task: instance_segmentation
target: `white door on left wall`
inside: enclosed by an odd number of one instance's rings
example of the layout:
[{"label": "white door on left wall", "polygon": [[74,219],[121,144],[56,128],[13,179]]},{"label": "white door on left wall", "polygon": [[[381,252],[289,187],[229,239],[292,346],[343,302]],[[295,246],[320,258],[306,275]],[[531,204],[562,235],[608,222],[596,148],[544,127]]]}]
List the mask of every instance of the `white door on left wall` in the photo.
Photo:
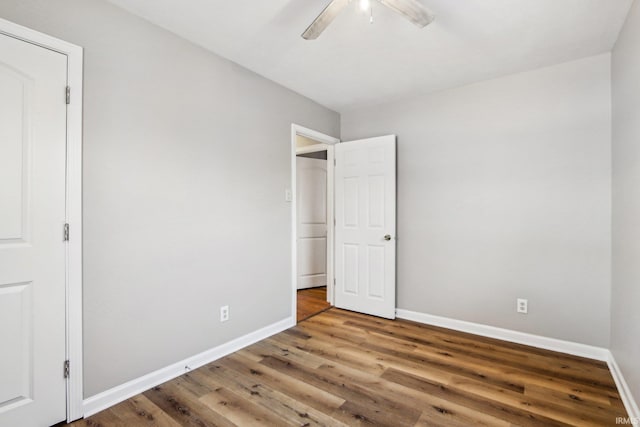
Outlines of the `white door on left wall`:
[{"label": "white door on left wall", "polygon": [[5,35],[0,34],[0,426],[50,426],[66,419],[66,383],[64,377],[65,343],[65,273],[66,252],[63,229],[65,220],[66,119],[65,89],[67,84],[67,56]]},{"label": "white door on left wall", "polygon": [[296,160],[297,164],[297,189],[296,193],[297,207],[297,289],[303,289],[327,285],[327,189],[327,160],[303,157],[298,156]]}]

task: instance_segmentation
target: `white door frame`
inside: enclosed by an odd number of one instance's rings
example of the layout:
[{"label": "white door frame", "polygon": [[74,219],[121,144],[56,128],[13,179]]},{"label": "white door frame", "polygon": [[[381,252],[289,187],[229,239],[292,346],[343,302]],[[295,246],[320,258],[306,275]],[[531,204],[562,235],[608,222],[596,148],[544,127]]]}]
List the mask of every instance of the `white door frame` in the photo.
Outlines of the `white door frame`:
[{"label": "white door frame", "polygon": [[328,151],[328,147],[332,147],[327,144],[321,143],[304,147],[296,148],[296,155],[306,154],[311,153],[326,151]]},{"label": "white door frame", "polygon": [[[66,357],[70,362],[70,374],[67,380],[67,421],[69,422],[83,417],[83,366],[82,343],[82,112],[83,90],[83,48],[13,23],[0,18],[0,33],[63,54],[67,56],[67,71],[68,85],[71,89],[70,103],[67,108],[66,205],[66,222],[70,227],[69,239],[66,250]],[[61,88],[61,102],[64,102],[64,88]]]},{"label": "white door frame", "polygon": [[[292,214],[291,218],[292,222],[292,274],[291,278],[292,286],[292,313],[293,319],[296,319],[297,306],[297,202],[296,198],[297,190],[297,176],[296,157],[298,153],[321,151],[327,151],[327,206],[329,214],[327,218],[328,225],[327,236],[327,299],[333,306],[334,302],[333,282],[334,278],[334,261],[333,257],[334,249],[334,228],[333,224],[334,212],[334,198],[333,194],[334,178],[333,145],[340,143],[339,139],[321,133],[296,124],[292,124],[291,129],[291,174]],[[306,137],[330,146],[328,147],[316,148],[306,147],[300,150],[297,149],[296,142],[298,135]]]}]

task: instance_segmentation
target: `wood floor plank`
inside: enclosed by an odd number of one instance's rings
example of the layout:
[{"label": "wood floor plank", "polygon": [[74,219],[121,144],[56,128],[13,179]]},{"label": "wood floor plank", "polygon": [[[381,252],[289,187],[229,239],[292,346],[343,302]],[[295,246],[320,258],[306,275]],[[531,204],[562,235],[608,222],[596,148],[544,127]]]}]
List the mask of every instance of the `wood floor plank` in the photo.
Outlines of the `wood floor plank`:
[{"label": "wood floor plank", "polygon": [[322,333],[330,337],[342,339],[352,344],[360,343],[366,341],[370,335],[366,331],[361,328],[351,328],[348,324],[333,322],[322,322],[322,318],[311,318],[306,322],[299,325],[301,329],[311,334],[314,332]]},{"label": "wood floor plank", "polygon": [[246,358],[239,354],[234,354],[215,363],[233,369],[251,378],[259,384],[263,384],[290,397],[301,401],[316,409],[330,414],[344,403],[344,399],[292,377],[286,375]]},{"label": "wood floor plank", "polygon": [[456,404],[433,395],[419,392],[414,389],[386,380],[380,377],[372,377],[359,369],[337,364],[326,364],[317,369],[330,371],[345,381],[364,385],[372,391],[389,396],[393,396],[396,400],[422,411],[422,418],[426,417],[431,419],[455,419],[468,425],[479,425],[508,426],[510,423]]},{"label": "wood floor plank", "polygon": [[605,423],[608,414],[595,412],[591,414],[586,413],[584,409],[576,406],[570,407],[559,405],[556,401],[545,398],[541,399],[535,396],[529,395],[524,395],[507,390],[498,390],[485,383],[465,378],[455,378],[455,376],[449,384],[450,386],[489,400],[501,402],[515,408],[520,408],[531,413],[552,418],[563,422],[570,425],[576,425],[596,427],[601,426]]},{"label": "wood floor plank", "polygon": [[112,412],[110,408],[93,415],[89,418],[75,422],[73,425],[75,427],[79,426],[82,427],[127,427],[126,423]]},{"label": "wood floor plank", "polygon": [[269,387],[254,378],[250,378],[232,369],[228,369],[220,365],[214,365],[209,368],[214,374],[215,381],[219,382],[220,386],[224,387],[244,398],[253,402],[275,413],[279,416],[295,425],[320,426],[329,425],[336,422],[324,413],[302,402]]},{"label": "wood floor plank", "polygon": [[233,427],[237,425],[225,417],[211,410],[197,400],[195,396],[191,397],[186,389],[181,388],[175,383],[169,382],[153,388],[142,394],[155,404],[182,426],[205,427],[219,426],[224,427]]},{"label": "wood floor plank", "polygon": [[482,420],[474,417],[470,418],[457,413],[451,412],[444,408],[437,408],[437,415],[425,412],[424,411],[421,417],[415,425],[417,427],[460,427],[479,426],[502,427],[512,426],[511,423],[494,418],[489,421]]},{"label": "wood floor plank", "polygon": [[370,410],[366,413],[367,418],[383,423],[385,419],[379,419],[378,414],[394,413],[397,423],[415,423],[421,414],[416,409],[395,400],[390,396],[383,395],[372,392],[367,385],[356,384],[344,381],[336,375],[311,369],[280,358],[276,356],[271,356],[265,359],[260,363],[287,374],[343,398],[348,402],[355,403]]},{"label": "wood floor plank", "polygon": [[336,342],[331,344],[323,340],[314,339],[300,340],[285,334],[272,338],[282,344],[287,346],[290,352],[300,351],[313,356],[323,359],[325,364],[327,360],[357,367],[373,375],[379,375],[384,371],[385,365],[373,355],[358,349],[355,347]]},{"label": "wood floor plank", "polygon": [[309,318],[296,326],[163,384],[72,425],[85,427],[270,426],[441,426],[445,427],[488,426],[594,426],[615,425],[616,417],[627,417],[607,363],[402,320],[392,321],[333,308]]},{"label": "wood floor plank", "polygon": [[109,409],[122,420],[125,426],[174,427],[180,427],[180,424],[143,395],[137,395]]},{"label": "wood floor plank", "polygon": [[563,407],[568,411],[582,413],[595,420],[599,419],[601,423],[605,423],[618,412],[616,407],[612,405],[610,401],[603,403],[591,400],[587,398],[571,394],[564,393],[544,387],[528,384],[525,391],[525,396],[534,398],[539,401],[552,400],[554,404]]},{"label": "wood floor plank", "polygon": [[218,388],[208,394],[201,397],[199,400],[217,413],[239,426],[295,426],[300,424],[295,424],[279,416],[275,413],[251,401],[246,399],[230,390],[223,388]]},{"label": "wood floor plank", "polygon": [[197,376],[204,370],[200,369],[201,370],[195,370],[180,376],[173,381],[174,384],[189,391],[194,397],[198,398],[209,393],[213,390],[205,384],[198,379],[202,377]]},{"label": "wood floor plank", "polygon": [[346,401],[332,416],[343,421],[348,425],[369,425],[387,427],[407,427],[414,426],[421,414],[418,411],[416,420],[408,419],[405,417],[397,417],[396,413],[388,411],[387,408],[374,406],[352,401]]},{"label": "wood floor plank", "polygon": [[539,416],[523,409],[514,407],[500,401],[496,401],[480,397],[472,393],[459,390],[458,389],[431,382],[423,378],[394,369],[389,369],[383,376],[383,378],[415,389],[424,393],[432,394],[482,412],[513,423],[517,425],[528,426],[565,426],[570,424],[544,416]]},{"label": "wood floor plank", "polygon": [[592,387],[584,384],[577,384],[570,381],[552,376],[548,376],[538,375],[521,370],[509,369],[505,369],[504,373],[521,379],[527,384],[531,384],[538,385],[560,391],[581,396],[588,396],[592,399],[596,400],[600,399],[610,401],[619,397],[617,390],[609,388],[604,389],[596,387]]},{"label": "wood floor plank", "polygon": [[313,368],[320,366],[324,363],[324,359],[307,353],[303,354],[296,352],[291,352],[288,345],[282,345],[277,341],[271,338],[269,338],[251,346],[245,350],[261,357],[261,359],[270,355],[276,354],[282,357]]}]

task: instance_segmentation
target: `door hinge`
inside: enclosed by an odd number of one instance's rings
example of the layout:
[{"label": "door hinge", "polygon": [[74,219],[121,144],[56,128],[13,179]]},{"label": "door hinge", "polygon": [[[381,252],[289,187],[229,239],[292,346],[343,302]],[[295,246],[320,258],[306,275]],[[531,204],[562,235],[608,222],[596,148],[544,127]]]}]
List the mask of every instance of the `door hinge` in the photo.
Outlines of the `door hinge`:
[{"label": "door hinge", "polygon": [[68,86],[66,86],[65,95],[65,100],[66,104],[70,104],[71,96],[71,88]]},{"label": "door hinge", "polygon": [[69,224],[67,223],[64,224],[63,235],[63,241],[69,241]]},{"label": "door hinge", "polygon": [[65,360],[64,363],[64,378],[69,378],[70,374],[70,362],[69,360]]},{"label": "door hinge", "polygon": [[337,161],[335,157],[334,160],[334,166],[337,166]]},{"label": "door hinge", "polygon": [[336,285],[336,278],[334,278],[333,282],[334,288]]}]

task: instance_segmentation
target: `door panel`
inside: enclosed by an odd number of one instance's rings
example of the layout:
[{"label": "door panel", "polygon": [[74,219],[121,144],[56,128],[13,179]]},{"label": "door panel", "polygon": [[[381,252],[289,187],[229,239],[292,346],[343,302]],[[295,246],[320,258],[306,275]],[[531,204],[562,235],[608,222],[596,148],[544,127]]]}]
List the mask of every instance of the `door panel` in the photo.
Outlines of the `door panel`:
[{"label": "door panel", "polygon": [[30,123],[30,114],[33,110],[29,98],[32,91],[32,81],[10,68],[5,64],[0,63],[0,93],[3,99],[0,103],[0,156],[0,207],[0,244],[25,238],[24,227],[27,222],[25,217],[27,213],[28,186],[25,178],[28,176],[28,150]]},{"label": "door panel", "polygon": [[385,250],[384,246],[369,245],[367,248],[368,252],[367,267],[368,265],[368,288],[367,297],[384,300],[385,294],[384,280],[385,262],[384,264],[385,256]]},{"label": "door panel", "polygon": [[0,413],[0,426],[43,426],[55,424],[66,419],[66,395],[63,365],[65,358],[65,245],[62,237],[65,218],[66,116],[65,89],[67,82],[67,56],[0,34]]},{"label": "door panel", "polygon": [[300,253],[305,255],[300,258],[299,268],[302,273],[302,277],[310,276],[326,275],[326,246],[327,242],[325,237],[312,237],[301,239],[299,243],[300,247]]},{"label": "door panel", "polygon": [[359,201],[360,197],[359,192],[359,182],[357,177],[345,177],[343,181],[344,189],[344,227],[357,228],[359,224]]},{"label": "door panel", "polygon": [[336,287],[335,306],[342,308],[388,318],[395,318],[395,308],[396,292],[395,288],[396,218],[396,181],[395,136],[380,137],[338,144],[335,148],[336,163],[335,176],[336,230]]},{"label": "door panel", "polygon": [[31,387],[33,372],[31,353],[31,345],[33,334],[31,321],[33,314],[32,283],[24,283],[8,284],[0,288],[0,325],[14,325],[10,328],[2,328],[2,334],[0,340],[3,344],[2,351],[0,351],[0,377],[4,385],[0,389],[0,409],[9,404],[20,404],[33,399]]},{"label": "door panel", "polygon": [[[359,251],[359,246],[355,244],[351,244],[345,243],[343,246],[343,286],[341,290],[345,293],[358,296],[359,292],[359,266],[360,262]],[[336,305],[341,308],[345,308],[347,307],[342,307],[337,303]]]},{"label": "door panel", "polygon": [[369,186],[368,191],[368,199],[369,203],[368,210],[368,225],[370,229],[376,228],[379,229],[384,229],[385,222],[384,217],[385,206],[384,193],[385,178],[384,175],[378,175],[376,176],[369,176],[368,181]]},{"label": "door panel", "polygon": [[302,289],[327,285],[327,160],[303,157],[297,157],[297,234],[297,269],[298,275],[297,288]]}]

